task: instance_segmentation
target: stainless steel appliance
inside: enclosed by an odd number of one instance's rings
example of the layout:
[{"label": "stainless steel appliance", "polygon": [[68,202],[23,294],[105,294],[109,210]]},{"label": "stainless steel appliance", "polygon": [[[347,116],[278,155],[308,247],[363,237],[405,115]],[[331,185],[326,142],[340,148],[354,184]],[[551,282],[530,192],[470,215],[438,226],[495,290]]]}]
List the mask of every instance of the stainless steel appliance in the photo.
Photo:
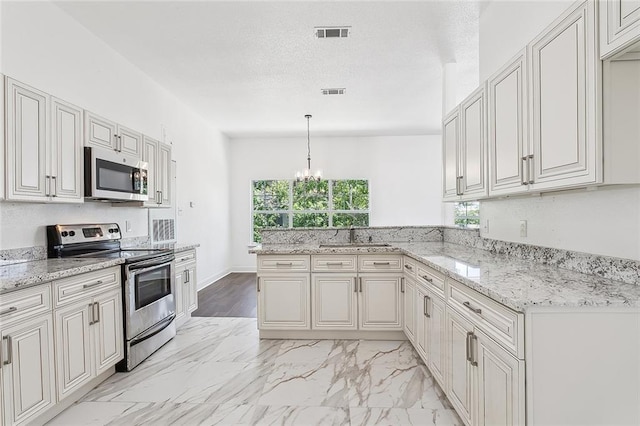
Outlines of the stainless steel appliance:
[{"label": "stainless steel appliance", "polygon": [[115,151],[91,147],[84,147],[85,177],[85,197],[98,200],[135,201],[148,201],[148,163]]},{"label": "stainless steel appliance", "polygon": [[115,367],[120,371],[130,371],[159,348],[175,336],[175,292],[174,288],[175,262],[174,253],[170,250],[156,250],[145,248],[122,248],[120,243],[121,233],[117,223],[74,225],[57,225],[47,226],[48,258],[60,257],[123,258],[122,272],[125,337],[125,359]]}]

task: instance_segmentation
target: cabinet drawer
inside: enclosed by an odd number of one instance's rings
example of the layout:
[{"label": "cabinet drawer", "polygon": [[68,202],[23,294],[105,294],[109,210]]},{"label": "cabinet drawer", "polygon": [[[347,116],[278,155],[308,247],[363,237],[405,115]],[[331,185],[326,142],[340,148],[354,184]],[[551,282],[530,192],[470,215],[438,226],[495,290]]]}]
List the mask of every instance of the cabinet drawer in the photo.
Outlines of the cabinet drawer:
[{"label": "cabinet drawer", "polygon": [[417,268],[417,264],[415,260],[407,256],[403,256],[403,267],[404,271],[408,276],[415,277],[416,275]]},{"label": "cabinet drawer", "polygon": [[397,255],[361,255],[359,258],[359,271],[366,272],[402,272],[402,257]]},{"label": "cabinet drawer", "polygon": [[313,255],[311,258],[311,269],[315,272],[342,272],[346,271],[353,272],[357,272],[357,267],[356,256],[342,255]]},{"label": "cabinet drawer", "polygon": [[54,281],[54,301],[56,307],[67,303],[76,301],[83,298],[94,295],[100,292],[114,288],[120,288],[120,280],[121,270],[119,266],[74,276],[60,280]]},{"label": "cabinet drawer", "polygon": [[454,280],[448,280],[447,290],[448,294],[448,303],[463,315],[468,318],[483,331],[520,359],[524,359],[524,318],[523,314],[515,312],[501,304]]},{"label": "cabinet drawer", "polygon": [[5,326],[16,321],[30,316],[49,311],[52,307],[51,292],[51,282],[33,287],[8,293],[0,298],[0,322]]},{"label": "cabinet drawer", "polygon": [[427,287],[431,291],[445,299],[445,279],[443,275],[428,267],[419,263],[417,266],[417,272],[416,272],[418,281]]},{"label": "cabinet drawer", "polygon": [[310,256],[303,255],[295,256],[263,255],[258,257],[258,272],[287,271],[287,270],[299,272],[310,270]]},{"label": "cabinet drawer", "polygon": [[196,254],[195,250],[188,250],[183,252],[175,254],[175,256],[176,268],[181,267],[188,263],[193,262],[195,262],[196,258]]}]

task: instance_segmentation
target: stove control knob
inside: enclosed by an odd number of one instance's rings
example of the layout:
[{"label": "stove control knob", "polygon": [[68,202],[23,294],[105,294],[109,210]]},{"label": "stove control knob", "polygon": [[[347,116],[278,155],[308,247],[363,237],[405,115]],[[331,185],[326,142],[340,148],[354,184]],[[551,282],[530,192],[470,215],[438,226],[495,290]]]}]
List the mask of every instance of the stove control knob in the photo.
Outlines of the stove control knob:
[{"label": "stove control knob", "polygon": [[68,236],[68,232],[66,231],[62,231],[61,234],[62,237],[66,237]]},{"label": "stove control knob", "polygon": [[75,237],[75,231],[71,230],[73,231],[69,231],[69,236],[73,237],[74,235]]}]

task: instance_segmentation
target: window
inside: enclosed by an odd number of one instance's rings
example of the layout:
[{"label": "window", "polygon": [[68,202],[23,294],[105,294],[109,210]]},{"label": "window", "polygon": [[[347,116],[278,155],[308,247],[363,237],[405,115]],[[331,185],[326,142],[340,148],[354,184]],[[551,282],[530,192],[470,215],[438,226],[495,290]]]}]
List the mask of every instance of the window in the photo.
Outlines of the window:
[{"label": "window", "polygon": [[334,227],[369,226],[369,185],[367,180],[328,180],[304,182],[297,182],[293,180],[260,180],[252,182],[252,234],[255,242],[260,242],[260,231],[265,228],[272,227],[292,228],[301,227]]},{"label": "window", "polygon": [[479,202],[459,202],[455,204],[455,208],[454,221],[455,225],[466,228],[479,228],[480,224],[479,207]]}]

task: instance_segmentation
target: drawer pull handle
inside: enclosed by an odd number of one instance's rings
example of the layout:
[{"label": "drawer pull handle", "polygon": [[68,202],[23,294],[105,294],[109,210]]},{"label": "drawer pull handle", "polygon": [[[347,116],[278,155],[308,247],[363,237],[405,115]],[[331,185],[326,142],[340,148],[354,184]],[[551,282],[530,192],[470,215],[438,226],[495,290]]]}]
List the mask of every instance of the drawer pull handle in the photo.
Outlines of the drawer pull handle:
[{"label": "drawer pull handle", "polygon": [[103,283],[103,281],[101,280],[99,280],[94,283],[90,284],[87,284],[83,285],[83,289],[91,288],[99,285]]},{"label": "drawer pull handle", "polygon": [[182,258],[178,261],[183,262],[189,259],[189,257],[185,257],[183,258]]},{"label": "drawer pull handle", "polygon": [[12,351],[13,353],[12,344],[12,337],[10,336],[5,336],[4,335],[3,340],[7,340],[7,359],[5,359],[3,363],[4,365],[8,365],[12,363]]},{"label": "drawer pull handle", "polygon": [[405,263],[404,267],[409,270],[412,271],[413,269],[410,265],[406,264]]},{"label": "drawer pull handle", "polygon": [[470,302],[466,301],[464,303],[463,301],[463,306],[464,306],[470,310],[478,314],[481,314],[482,312],[480,308],[475,308],[470,305]]},{"label": "drawer pull handle", "polygon": [[422,275],[421,278],[422,278],[428,282],[431,283],[433,283],[433,279],[429,277],[426,275]]},{"label": "drawer pull handle", "polygon": [[0,316],[3,315],[13,312],[17,311],[19,309],[16,307],[11,307],[6,310],[1,312],[0,311]]},{"label": "drawer pull handle", "polygon": [[276,266],[292,266],[293,264],[293,262],[276,262]]},{"label": "drawer pull handle", "polygon": [[386,262],[373,262],[373,265],[376,266],[383,266],[390,265],[390,262],[388,261]]},{"label": "drawer pull handle", "polygon": [[326,262],[326,265],[329,266],[342,266],[343,264],[343,262]]}]

